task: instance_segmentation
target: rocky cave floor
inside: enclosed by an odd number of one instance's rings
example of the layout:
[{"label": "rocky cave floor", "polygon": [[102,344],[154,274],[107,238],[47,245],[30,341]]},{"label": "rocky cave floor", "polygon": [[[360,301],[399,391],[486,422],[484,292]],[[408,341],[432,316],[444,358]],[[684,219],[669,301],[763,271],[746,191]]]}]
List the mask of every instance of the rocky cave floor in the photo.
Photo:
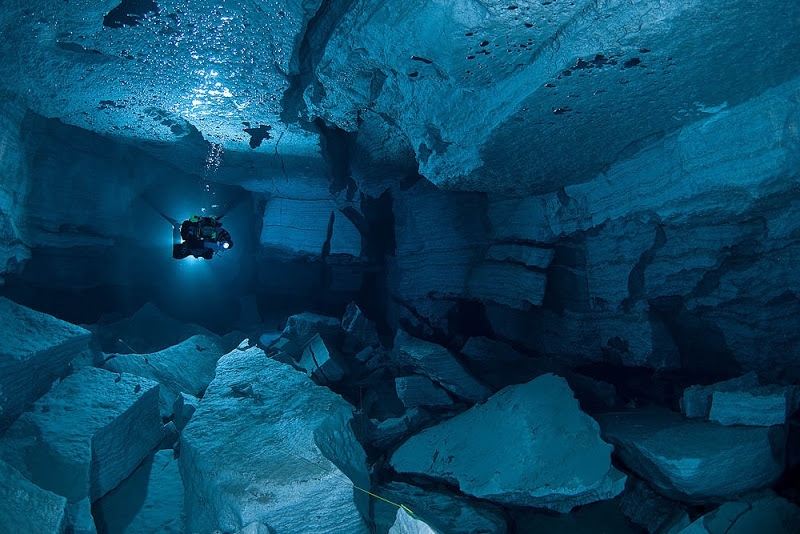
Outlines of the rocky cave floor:
[{"label": "rocky cave floor", "polygon": [[0,418],[5,523],[26,532],[223,532],[427,532],[421,520],[438,532],[631,532],[668,533],[787,532],[800,530],[800,493],[797,488],[798,450],[797,386],[761,385],[755,373],[712,385],[683,384],[688,379],[608,366],[574,369],[546,357],[533,357],[489,337],[473,337],[448,348],[399,330],[393,339],[383,339],[354,302],[341,318],[305,313],[287,318],[283,331],[218,336],[200,327],[177,322],[149,304],[128,318],[81,328],[1,298],[0,315],[9,329],[10,363],[0,379],[6,407]]}]

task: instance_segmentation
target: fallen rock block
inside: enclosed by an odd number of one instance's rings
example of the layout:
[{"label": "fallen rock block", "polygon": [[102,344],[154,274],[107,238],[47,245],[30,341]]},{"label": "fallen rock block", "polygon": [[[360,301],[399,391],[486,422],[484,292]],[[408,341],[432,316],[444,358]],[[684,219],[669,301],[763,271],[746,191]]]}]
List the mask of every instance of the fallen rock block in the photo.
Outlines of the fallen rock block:
[{"label": "fallen rock block", "polygon": [[327,384],[339,382],[344,378],[345,374],[344,370],[332,357],[323,339],[317,334],[304,346],[299,366],[305,370],[309,376],[313,377],[321,384]]},{"label": "fallen rock block", "polygon": [[0,454],[17,470],[38,486],[65,497],[74,504],[88,497],[93,502],[121,483],[156,447],[162,438],[162,424],[158,410],[159,387],[154,381],[128,374],[116,374],[105,370],[87,367],[69,376],[33,405],[32,410],[21,415],[0,441]]},{"label": "fallen rock block", "polygon": [[357,350],[363,347],[367,347],[378,346],[380,343],[375,324],[366,317],[358,306],[352,301],[347,307],[341,323],[346,336],[346,343],[350,345],[352,349]]},{"label": "fallen rock block", "polygon": [[378,533],[386,533],[396,520],[397,506],[381,499],[405,506],[437,532],[448,533],[457,532],[505,534],[508,528],[507,521],[501,509],[487,502],[467,498],[457,493],[448,493],[421,488],[398,482],[393,482],[376,487],[373,492],[382,498],[372,501],[373,515]]},{"label": "fallen rock block", "polygon": [[219,359],[215,377],[181,436],[179,467],[184,484],[187,532],[236,531],[254,522],[266,524],[277,532],[307,533],[330,532],[367,533],[363,518],[368,516],[368,496],[352,486],[370,487],[365,455],[350,426],[354,407],[326,388],[318,385],[290,366],[270,359],[258,347],[243,351],[235,350]]},{"label": "fallen rock block", "polygon": [[783,471],[783,451],[785,436],[782,427],[726,427],[713,423],[688,420],[673,412],[653,409],[604,414],[596,416],[606,440],[614,444],[621,459],[625,465],[667,497],[695,503],[716,502],[744,492],[759,489],[768,486],[778,479]]},{"label": "fallen rock block", "polygon": [[0,298],[0,322],[3,326],[3,338],[0,347],[0,433],[11,425],[14,420],[37,399],[50,389],[54,381],[68,375],[70,360],[87,350],[91,335],[89,331],[53,317],[27,308],[5,298]]},{"label": "fallen rock block", "polygon": [[731,502],[725,503],[717,509],[699,518],[689,526],[679,532],[679,534],[755,534],[759,533],[780,534],[795,534],[800,531],[800,508],[785,499],[772,494],[768,494],[750,501]]},{"label": "fallen rock block", "polygon": [[782,425],[798,407],[797,403],[800,399],[797,386],[782,386],[776,385],[760,386],[756,373],[749,373],[737,378],[707,386],[691,386],[685,390],[682,400],[682,409],[688,417],[714,421],[726,426],[740,425],[753,426],[765,426]]},{"label": "fallen rock block", "polygon": [[64,497],[43,489],[32,483],[6,463],[0,460],[0,523],[3,532],[33,534],[57,534],[63,532],[66,525],[65,516],[65,508],[68,502]]},{"label": "fallen rock block", "polygon": [[185,517],[183,502],[184,492],[177,461],[172,450],[161,450],[149,458],[129,477],[116,488],[97,502],[93,510],[100,532],[134,534],[183,534]]},{"label": "fallen rock block", "polygon": [[158,382],[161,386],[161,405],[162,415],[168,416],[172,414],[172,408],[180,393],[184,392],[196,397],[202,396],[209,383],[213,379],[217,360],[224,354],[225,348],[218,338],[208,336],[196,335],[176,345],[155,353],[147,354],[123,354],[111,355],[102,366],[107,370],[118,373],[129,373]]},{"label": "fallen rock block", "polygon": [[486,401],[436,426],[425,430],[403,443],[391,457],[390,464],[397,472],[424,475],[458,486],[463,493],[507,505],[540,507],[567,513],[576,506],[613,497],[622,491],[626,477],[612,467],[610,457],[613,447],[601,439],[597,423],[579,409],[578,403],[564,379],[548,373],[528,383],[505,388]]},{"label": "fallen rock block", "polygon": [[317,334],[330,343],[338,338],[343,334],[341,321],[334,317],[324,316],[307,312],[288,317],[282,336],[302,346],[309,341]]},{"label": "fallen rock block", "polygon": [[419,373],[427,376],[449,391],[460,397],[473,402],[481,402],[491,395],[491,390],[468,373],[453,355],[445,347],[416,338],[402,330],[398,330],[394,343],[394,351],[397,360],[400,364],[410,366]]},{"label": "fallen rock block", "polygon": [[399,398],[406,408],[411,408],[423,406],[448,406],[453,404],[452,400],[444,390],[440,388],[429,379],[422,376],[409,376],[395,378],[396,391]]}]

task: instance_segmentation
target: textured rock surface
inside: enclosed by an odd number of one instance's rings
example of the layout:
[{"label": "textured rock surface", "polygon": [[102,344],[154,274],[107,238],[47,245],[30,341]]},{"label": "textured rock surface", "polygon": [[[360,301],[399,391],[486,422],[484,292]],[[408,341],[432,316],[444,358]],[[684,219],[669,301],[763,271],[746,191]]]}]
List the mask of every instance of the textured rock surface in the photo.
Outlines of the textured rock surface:
[{"label": "textured rock surface", "polygon": [[[416,517],[422,518],[429,526],[442,533],[457,532],[504,534],[507,530],[507,521],[498,507],[483,501],[474,501],[456,493],[450,494],[429,489],[422,489],[411,485],[398,482],[393,482],[375,488],[374,493],[395,503],[402,504],[412,510]],[[378,532],[386,533],[396,519],[397,507],[379,499],[372,502],[374,518]]]},{"label": "textured rock surface", "polygon": [[399,398],[406,408],[412,408],[422,406],[444,406],[451,405],[453,402],[444,390],[435,385],[430,379],[420,376],[409,376],[395,378],[396,391]]},{"label": "textured rock surface", "polygon": [[76,503],[87,497],[94,501],[104,495],[132,473],[156,446],[162,438],[162,426],[158,411],[158,385],[150,380],[127,374],[117,374],[94,368],[84,368],[65,379],[46,395],[36,402],[31,411],[25,413],[10,427],[0,443],[3,457],[30,480],[43,488],[68,498],[71,503]]},{"label": "textured rock surface", "polygon": [[157,382],[161,385],[162,413],[171,414],[173,405],[181,392],[187,393],[195,397],[201,397],[214,375],[216,363],[226,349],[223,343],[216,337],[198,335],[190,338],[174,346],[155,353],[147,354],[118,354],[109,356],[103,367],[111,372],[128,373],[147,378]]},{"label": "textured rock surface", "polygon": [[334,317],[325,316],[307,312],[289,317],[282,336],[299,345],[303,345],[309,341],[318,333],[325,340],[333,339],[341,335],[342,331],[340,320]]},{"label": "textured rock surface", "polygon": [[395,523],[393,525],[389,530],[389,534],[438,534],[432,528],[423,521],[411,515],[400,507],[397,511]]},{"label": "textured rock surface", "polygon": [[650,534],[674,534],[686,528],[691,522],[688,514],[679,504],[663,497],[654,492],[645,482],[630,475],[627,480],[625,490],[621,497],[620,508],[627,518],[633,523],[642,527]]},{"label": "textured rock surface", "polygon": [[488,388],[466,372],[453,354],[443,347],[411,336],[403,330],[398,330],[394,343],[394,351],[396,360],[403,365],[409,365],[422,374],[426,375],[446,389],[458,396],[474,402],[479,402],[484,400],[492,393]]},{"label": "textured rock surface", "polygon": [[775,482],[783,471],[783,451],[785,436],[781,428],[749,427],[724,427],[713,423],[689,421],[677,414],[663,410],[645,410],[598,415],[597,419],[601,426],[604,438],[616,446],[616,450],[625,465],[649,482],[665,496],[692,502],[718,501],[744,492],[763,488]]},{"label": "textured rock surface", "polygon": [[3,334],[0,343],[0,432],[7,428],[22,411],[49,390],[54,380],[64,377],[67,373],[69,361],[88,347],[90,332],[82,328],[19,305],[5,298],[0,298],[0,322],[3,326]]},{"label": "textured rock surface", "polygon": [[[461,491],[474,496],[506,504],[541,507],[566,512],[579,505],[613,497],[622,491],[626,477],[611,467],[610,458],[612,447],[601,440],[597,424],[580,410],[565,380],[554,375],[545,375],[526,384],[508,387],[491,397],[488,401],[409,439],[391,457],[391,466],[399,472],[423,474],[457,485]],[[475,434],[476,427],[482,429],[480,436]]]},{"label": "textured rock surface", "polygon": [[219,359],[215,377],[182,435],[179,464],[186,491],[187,531],[208,532],[218,529],[234,531],[256,521],[269,526],[277,532],[368,532],[361,516],[367,512],[366,495],[352,487],[354,483],[365,488],[369,485],[364,452],[356,441],[349,424],[354,408],[326,388],[315,385],[308,377],[287,365],[268,359],[260,349],[252,348],[245,351],[235,350]]},{"label": "textured rock surface", "polygon": [[42,489],[29,481],[18,472],[0,459],[0,521],[3,531],[11,533],[48,534],[60,534],[65,526],[65,507],[67,503],[66,498]]},{"label": "textured rock surface", "polygon": [[7,272],[15,273],[30,256],[30,251],[23,239],[24,228],[22,226],[25,185],[28,175],[24,160],[23,146],[19,138],[20,127],[25,111],[24,106],[9,95],[0,90],[0,153],[0,165],[3,169],[3,179],[0,185],[0,286],[4,280],[3,275]]},{"label": "textured rock surface", "polygon": [[161,450],[144,462],[130,477],[95,504],[94,514],[100,531],[109,534],[182,534],[184,522],[183,502],[184,492],[177,461],[173,450]]},{"label": "textured rock surface", "polygon": [[319,383],[324,384],[334,383],[340,381],[345,376],[345,372],[341,365],[333,359],[325,343],[319,335],[315,335],[303,348],[302,355],[298,365],[306,371],[308,375],[314,377]]},{"label": "textured rock surface", "polygon": [[351,221],[339,211],[335,202],[329,199],[316,200],[294,199],[276,197],[269,200],[265,207],[261,238],[261,244],[273,250],[272,254],[283,253],[290,259],[294,256],[318,258],[322,255],[324,247],[328,244],[330,254],[343,254],[358,258],[361,251],[361,236]]},{"label": "textured rock surface", "polygon": [[467,282],[469,296],[477,300],[493,302],[517,309],[528,309],[533,305],[541,305],[545,293],[547,278],[543,272],[526,268],[526,267],[509,263],[486,262],[478,266],[471,271]]},{"label": "textured rock surface", "polygon": [[195,412],[199,404],[199,400],[195,397],[181,392],[176,398],[172,410],[174,417],[173,421],[178,431],[182,431]]},{"label": "textured rock surface", "polygon": [[706,386],[697,385],[691,386],[685,390],[681,400],[681,405],[682,411],[688,418],[707,419],[710,413],[714,391],[724,391],[747,390],[759,387],[758,376],[754,373],[749,373],[743,376]]},{"label": "textured rock surface", "polygon": [[701,517],[685,529],[681,530],[678,534],[753,534],[761,532],[768,532],[772,534],[792,534],[800,531],[800,508],[783,498],[773,495],[767,494],[763,496],[757,496],[748,501],[729,502],[724,504],[717,509]]}]

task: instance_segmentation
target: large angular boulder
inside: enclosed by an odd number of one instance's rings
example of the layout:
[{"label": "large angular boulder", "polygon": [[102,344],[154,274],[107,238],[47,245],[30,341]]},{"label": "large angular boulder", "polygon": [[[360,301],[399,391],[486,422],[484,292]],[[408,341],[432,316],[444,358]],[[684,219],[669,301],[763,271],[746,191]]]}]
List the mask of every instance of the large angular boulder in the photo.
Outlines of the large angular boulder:
[{"label": "large angular boulder", "polygon": [[182,435],[179,464],[184,486],[188,532],[236,531],[255,521],[267,525],[277,532],[307,533],[326,532],[366,533],[367,495],[353,487],[369,489],[365,454],[356,440],[350,424],[354,408],[328,389],[317,385],[308,377],[290,366],[270,359],[258,347],[245,350],[235,350],[219,359],[215,377]]},{"label": "large angular boulder", "polygon": [[487,502],[467,498],[460,494],[421,488],[400,482],[393,482],[376,487],[373,492],[380,497],[372,502],[373,515],[377,532],[382,534],[388,531],[396,520],[398,505],[402,505],[411,510],[417,518],[421,518],[429,526],[439,532],[445,533],[458,532],[505,534],[508,528],[507,521],[501,509],[497,506]]},{"label": "large angular boulder", "polygon": [[213,378],[217,360],[226,352],[226,348],[217,336],[196,335],[178,344],[158,352],[149,354],[116,354],[109,357],[103,366],[107,370],[119,373],[128,373],[147,378],[157,382],[161,385],[161,396],[162,412],[171,413],[172,407],[180,393],[187,393],[195,397],[201,396]]},{"label": "large angular boulder", "polygon": [[597,423],[581,411],[566,381],[557,375],[547,374],[525,384],[507,387],[491,397],[488,401],[414,436],[400,446],[390,459],[391,466],[400,473],[426,475],[458,486],[463,493],[508,505],[541,507],[566,513],[576,506],[613,497],[622,491],[626,477],[611,467],[612,446],[601,440]]},{"label": "large angular boulder", "polygon": [[150,457],[126,480],[95,504],[94,513],[100,532],[132,534],[182,534],[184,530],[183,486],[178,468],[178,464],[173,450],[160,450]]},{"label": "large angular boulder", "polygon": [[681,407],[687,417],[705,419],[725,425],[771,426],[784,424],[796,409],[799,399],[797,386],[785,386],[775,385],[761,386],[756,373],[752,372],[739,377],[705,386],[695,385],[686,389],[682,398]]},{"label": "large angular boulder", "polygon": [[481,402],[490,396],[492,392],[489,388],[470,375],[458,361],[445,347],[416,338],[402,330],[398,330],[394,342],[394,355],[399,364],[410,366],[419,373],[427,376],[452,393],[472,402]]},{"label": "large angular boulder", "polygon": [[324,340],[317,334],[310,340],[306,344],[303,348],[299,366],[306,371],[308,375],[313,377],[321,384],[326,384],[338,382],[343,379],[345,375],[345,371],[342,366],[332,356]]},{"label": "large angular boulder", "polygon": [[54,380],[65,377],[69,370],[69,362],[87,348],[92,333],[80,327],[19,305],[5,298],[0,298],[0,322],[3,326],[3,334],[0,343],[0,434],[30,405],[49,390]]},{"label": "large angular boulder", "polygon": [[0,528],[3,532],[14,533],[39,534],[58,534],[62,532],[65,526],[65,509],[67,502],[66,498],[43,489],[30,482],[17,471],[0,459]]},{"label": "large angular boulder", "polygon": [[299,345],[303,345],[313,338],[318,333],[325,341],[332,341],[342,335],[342,326],[340,320],[334,317],[325,316],[307,312],[288,317],[282,336],[294,342]]},{"label": "large angular boulder", "polygon": [[626,466],[650,483],[663,495],[680,500],[699,503],[719,501],[746,491],[755,490],[768,486],[778,479],[783,471],[783,451],[785,436],[782,427],[726,427],[713,423],[688,420],[676,413],[665,410],[644,410],[597,415],[605,439],[616,446],[618,454]]},{"label": "large angular boulder", "polygon": [[25,412],[8,430],[0,442],[0,453],[14,467],[36,485],[65,497],[73,504],[89,497],[92,502],[103,496],[131,474],[136,468],[155,448],[162,437],[162,426],[158,411],[159,384],[130,374],[116,374],[105,370],[87,367],[66,378],[51,391],[35,403],[31,411]]}]

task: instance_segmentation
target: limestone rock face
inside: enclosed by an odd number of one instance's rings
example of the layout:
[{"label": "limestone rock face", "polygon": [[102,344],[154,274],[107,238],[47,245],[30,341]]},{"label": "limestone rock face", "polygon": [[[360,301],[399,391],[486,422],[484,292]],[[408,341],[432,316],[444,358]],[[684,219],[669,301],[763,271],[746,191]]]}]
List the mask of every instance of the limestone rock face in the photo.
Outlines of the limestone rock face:
[{"label": "limestone rock face", "polygon": [[217,530],[236,531],[253,522],[263,523],[278,533],[346,532],[366,533],[367,500],[365,494],[352,488],[354,484],[366,489],[369,484],[365,456],[350,427],[353,407],[326,388],[316,385],[304,374],[287,365],[268,359],[259,348],[232,351],[219,360],[215,377],[182,435],[179,465],[184,484],[188,531],[204,534]]},{"label": "limestone rock face", "polygon": [[613,447],[601,440],[597,424],[580,410],[565,380],[549,373],[523,385],[510,386],[493,395],[485,404],[477,406],[413,437],[401,445],[391,458],[390,463],[397,472],[423,474],[457,485],[461,491],[477,497],[511,505],[543,507],[566,513],[575,506],[613,497],[622,491],[626,477],[611,467],[610,456]]},{"label": "limestone rock face", "polygon": [[0,523],[5,532],[14,532],[36,534],[60,534],[65,526],[65,508],[67,504],[66,498],[43,489],[30,482],[17,471],[0,459],[0,518]]},{"label": "limestone rock face", "polygon": [[9,426],[21,412],[50,389],[53,381],[67,375],[69,361],[86,349],[91,335],[87,330],[17,304],[5,298],[0,298],[0,324],[4,325],[2,339],[0,343],[0,432]]},{"label": "limestone rock face", "polygon": [[72,504],[89,497],[92,502],[104,495],[132,473],[162,439],[162,426],[158,411],[158,384],[143,378],[127,374],[116,374],[105,370],[87,367],[66,378],[47,394],[35,403],[31,411],[24,413],[8,430],[0,442],[0,450],[4,458],[30,480],[45,489],[66,497]]},{"label": "limestone rock face", "polygon": [[124,372],[147,378],[157,382],[161,385],[162,411],[170,415],[174,403],[181,392],[200,398],[213,378],[217,360],[225,351],[224,344],[216,337],[196,335],[174,346],[155,353],[147,354],[123,354],[111,355],[102,367],[110,371],[120,373]]},{"label": "limestone rock face", "polygon": [[724,427],[714,423],[691,421],[666,410],[646,410],[641,411],[613,413],[597,416],[605,439],[614,444],[625,465],[649,482],[665,496],[692,502],[718,501],[743,492],[763,488],[776,481],[783,471],[783,450],[785,439],[782,428],[750,427]]},{"label": "limestone rock face", "polygon": [[491,390],[467,373],[455,357],[444,347],[411,336],[403,330],[398,330],[394,344],[394,350],[399,363],[412,366],[419,372],[429,377],[449,391],[472,402],[479,402],[485,399],[491,394]]}]

